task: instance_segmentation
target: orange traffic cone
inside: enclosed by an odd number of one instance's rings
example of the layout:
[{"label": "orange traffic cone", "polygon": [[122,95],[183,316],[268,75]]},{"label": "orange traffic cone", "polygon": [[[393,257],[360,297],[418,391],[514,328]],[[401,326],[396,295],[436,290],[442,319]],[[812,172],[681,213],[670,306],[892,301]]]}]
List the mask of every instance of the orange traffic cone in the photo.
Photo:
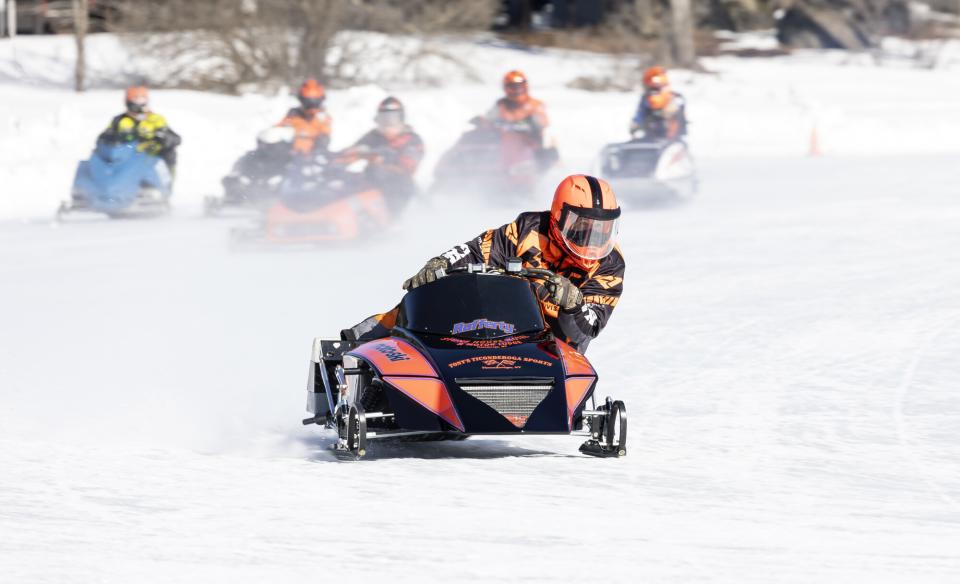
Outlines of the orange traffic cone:
[{"label": "orange traffic cone", "polygon": [[815,122],[811,129],[808,152],[808,156],[813,157],[818,157],[822,155],[817,124]]}]

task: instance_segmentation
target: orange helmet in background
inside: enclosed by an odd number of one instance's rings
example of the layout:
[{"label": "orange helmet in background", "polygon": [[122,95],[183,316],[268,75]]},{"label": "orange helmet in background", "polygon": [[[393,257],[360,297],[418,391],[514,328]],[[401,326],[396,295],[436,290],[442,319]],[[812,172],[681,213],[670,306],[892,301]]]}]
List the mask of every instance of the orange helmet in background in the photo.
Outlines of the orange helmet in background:
[{"label": "orange helmet in background", "polygon": [[551,207],[550,233],[552,238],[559,242],[576,257],[580,265],[590,265],[610,254],[616,245],[621,210],[611,187],[606,181],[587,175],[572,175],[565,178],[556,189]]},{"label": "orange helmet in background", "polygon": [[143,113],[146,109],[149,99],[148,89],[144,86],[131,86],[126,89],[125,94],[125,104],[128,112]]},{"label": "orange helmet in background", "polygon": [[322,109],[325,98],[325,89],[317,80],[311,78],[303,82],[298,92],[298,99],[303,109],[314,113]]},{"label": "orange helmet in background", "polygon": [[669,83],[666,71],[662,66],[654,66],[645,70],[643,77],[643,85],[645,89],[655,89],[657,90],[665,88]]},{"label": "orange helmet in background", "polygon": [[511,70],[503,77],[503,89],[508,100],[518,103],[523,103],[529,99],[528,86],[528,82],[526,76],[520,70]]}]

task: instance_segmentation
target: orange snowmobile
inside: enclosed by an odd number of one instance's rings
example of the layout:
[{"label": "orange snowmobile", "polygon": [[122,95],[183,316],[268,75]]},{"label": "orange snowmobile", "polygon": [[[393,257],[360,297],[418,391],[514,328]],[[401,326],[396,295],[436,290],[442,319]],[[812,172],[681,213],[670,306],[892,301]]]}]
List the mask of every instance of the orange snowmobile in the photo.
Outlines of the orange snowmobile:
[{"label": "orange snowmobile", "polygon": [[[352,241],[388,228],[412,195],[403,189],[392,189],[390,184],[384,184],[374,178],[374,173],[350,171],[353,164],[347,165],[341,160],[319,156],[295,161],[290,167],[281,187],[279,199],[265,211],[254,227],[234,229],[231,233],[234,243],[295,244],[320,244]],[[358,157],[355,153],[350,159],[369,165],[375,154]]]}]

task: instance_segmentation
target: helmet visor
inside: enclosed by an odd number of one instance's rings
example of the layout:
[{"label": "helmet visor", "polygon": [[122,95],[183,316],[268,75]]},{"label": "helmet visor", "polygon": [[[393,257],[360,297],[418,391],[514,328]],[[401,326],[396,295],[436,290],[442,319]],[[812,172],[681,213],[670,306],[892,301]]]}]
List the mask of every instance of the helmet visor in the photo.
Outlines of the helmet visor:
[{"label": "helmet visor", "polygon": [[378,128],[382,129],[393,128],[403,125],[404,121],[404,115],[402,111],[396,110],[379,111],[375,116],[374,120]]},{"label": "helmet visor", "polygon": [[509,82],[504,84],[504,90],[507,96],[512,98],[521,97],[527,93],[527,86],[526,82]]},{"label": "helmet visor", "polygon": [[304,110],[318,110],[322,108],[324,100],[324,98],[312,98],[300,96],[300,102]]},{"label": "helmet visor", "polygon": [[610,254],[616,244],[619,225],[619,216],[604,219],[588,216],[594,214],[585,209],[569,208],[564,214],[560,226],[560,232],[568,248],[579,257],[590,260],[599,260]]}]

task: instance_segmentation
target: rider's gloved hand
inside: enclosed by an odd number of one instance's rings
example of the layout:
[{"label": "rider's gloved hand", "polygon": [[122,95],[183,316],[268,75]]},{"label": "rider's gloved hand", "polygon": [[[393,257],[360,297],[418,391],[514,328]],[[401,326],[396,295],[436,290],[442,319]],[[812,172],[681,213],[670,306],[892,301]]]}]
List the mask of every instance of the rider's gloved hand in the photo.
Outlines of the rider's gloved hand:
[{"label": "rider's gloved hand", "polygon": [[444,257],[435,257],[427,261],[423,268],[416,274],[403,283],[403,290],[411,290],[425,284],[436,280],[444,275],[443,271],[449,267],[449,261]]},{"label": "rider's gloved hand", "polygon": [[577,310],[583,303],[583,295],[579,288],[574,285],[570,280],[560,275],[555,275],[546,282],[547,291],[551,294],[551,300],[560,307],[562,311],[571,312]]}]

